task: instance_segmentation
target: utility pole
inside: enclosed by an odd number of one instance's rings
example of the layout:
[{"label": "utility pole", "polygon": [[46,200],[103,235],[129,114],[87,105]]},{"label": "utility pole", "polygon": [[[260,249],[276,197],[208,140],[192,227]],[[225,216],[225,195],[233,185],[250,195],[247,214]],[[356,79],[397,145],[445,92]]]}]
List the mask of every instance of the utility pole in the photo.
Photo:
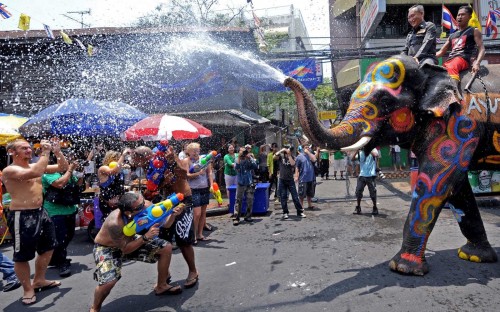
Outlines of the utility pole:
[{"label": "utility pole", "polygon": [[80,21],[72,17],[65,14],[60,14],[67,18],[77,22],[81,24],[81,28],[85,28],[85,27],[89,28],[90,26],[90,24],[88,24],[84,23],[83,19],[84,19],[83,15],[91,15],[91,10],[90,8],[86,11],[70,11],[65,13],[72,14],[80,14]]}]

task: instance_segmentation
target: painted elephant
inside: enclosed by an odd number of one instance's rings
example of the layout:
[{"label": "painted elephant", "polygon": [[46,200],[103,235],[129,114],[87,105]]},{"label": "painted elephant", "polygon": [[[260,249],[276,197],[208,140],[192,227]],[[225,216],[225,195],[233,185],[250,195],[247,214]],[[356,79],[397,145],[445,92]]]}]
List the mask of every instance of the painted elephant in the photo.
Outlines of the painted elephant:
[{"label": "painted elephant", "polygon": [[[409,56],[395,56],[377,64],[368,74],[353,94],[345,116],[338,126],[328,129],[318,122],[316,109],[306,91],[300,84],[290,78],[285,81],[285,85],[293,90],[296,98],[299,118],[304,132],[316,145],[331,149],[355,150],[362,149],[368,151],[376,146],[394,144],[410,149],[416,154],[420,165],[416,187],[412,195],[411,207],[404,228],[402,248],[390,261],[390,269],[405,274],[424,275],[429,269],[425,256],[426,244],[444,204],[448,202],[453,208],[461,230],[468,242],[458,250],[459,258],[476,262],[497,262],[497,256],[488,241],[481,217],[467,175],[468,169],[500,169],[500,114],[498,107],[500,100],[500,67],[494,66],[482,68],[480,72],[485,78],[474,80],[469,92],[463,92],[463,99],[443,67],[429,65],[420,66]],[[470,81],[467,76],[462,81]]]}]

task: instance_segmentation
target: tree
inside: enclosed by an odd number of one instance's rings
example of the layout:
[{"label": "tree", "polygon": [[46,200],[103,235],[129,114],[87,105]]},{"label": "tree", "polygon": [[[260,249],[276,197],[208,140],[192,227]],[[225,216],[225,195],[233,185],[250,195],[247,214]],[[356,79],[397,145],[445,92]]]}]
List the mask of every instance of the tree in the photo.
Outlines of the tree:
[{"label": "tree", "polygon": [[[289,112],[296,112],[296,105],[293,93],[294,92],[289,91],[285,92],[261,92],[259,100],[259,115],[270,118],[274,114],[276,107]],[[318,106],[318,111],[333,110],[338,110],[339,108],[337,97],[332,87],[331,78],[325,78],[322,84],[318,86],[315,90],[309,90],[314,102]]]},{"label": "tree", "polygon": [[224,9],[219,0],[172,0],[167,3],[162,3],[157,6],[154,11],[149,14],[138,19],[134,26],[147,28],[158,27],[191,26],[206,27],[229,26],[244,26],[243,12],[246,6],[244,5],[237,7],[226,6]]}]

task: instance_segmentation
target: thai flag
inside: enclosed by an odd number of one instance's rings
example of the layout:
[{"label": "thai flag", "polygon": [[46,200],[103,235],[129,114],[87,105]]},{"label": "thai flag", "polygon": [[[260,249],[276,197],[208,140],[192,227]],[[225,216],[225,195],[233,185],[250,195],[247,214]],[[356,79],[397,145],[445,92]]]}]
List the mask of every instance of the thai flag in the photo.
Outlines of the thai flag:
[{"label": "thai flag", "polygon": [[498,32],[498,30],[496,24],[496,17],[494,12],[490,10],[488,14],[487,20],[486,23],[486,36],[489,37],[492,35],[492,39],[496,39]]},{"label": "thai flag", "polygon": [[48,38],[53,39],[55,39],[55,37],[52,30],[51,29],[48,25],[45,24],[43,25],[46,32]]},{"label": "thai flag", "polygon": [[442,6],[442,27],[443,27],[449,30],[451,34],[457,30],[458,30],[458,24],[451,13],[448,8],[443,5]]},{"label": "thai flag", "polygon": [[5,5],[1,3],[0,4],[0,15],[3,19],[7,19],[11,17],[13,15],[8,11],[6,9],[6,5]]}]

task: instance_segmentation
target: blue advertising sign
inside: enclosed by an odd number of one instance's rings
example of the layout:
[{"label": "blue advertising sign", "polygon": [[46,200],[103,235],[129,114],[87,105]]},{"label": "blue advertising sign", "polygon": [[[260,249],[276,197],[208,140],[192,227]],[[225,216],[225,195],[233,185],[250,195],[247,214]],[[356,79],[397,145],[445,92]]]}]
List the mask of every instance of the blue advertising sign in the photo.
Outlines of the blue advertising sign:
[{"label": "blue advertising sign", "polygon": [[[297,80],[303,84],[305,88],[310,89],[314,89],[323,82],[322,70],[321,69],[321,64],[316,64],[316,60],[310,58],[308,59],[294,60],[282,61],[270,62],[269,64],[283,72],[287,76],[291,77]],[[286,90],[282,87],[282,91]]]}]

